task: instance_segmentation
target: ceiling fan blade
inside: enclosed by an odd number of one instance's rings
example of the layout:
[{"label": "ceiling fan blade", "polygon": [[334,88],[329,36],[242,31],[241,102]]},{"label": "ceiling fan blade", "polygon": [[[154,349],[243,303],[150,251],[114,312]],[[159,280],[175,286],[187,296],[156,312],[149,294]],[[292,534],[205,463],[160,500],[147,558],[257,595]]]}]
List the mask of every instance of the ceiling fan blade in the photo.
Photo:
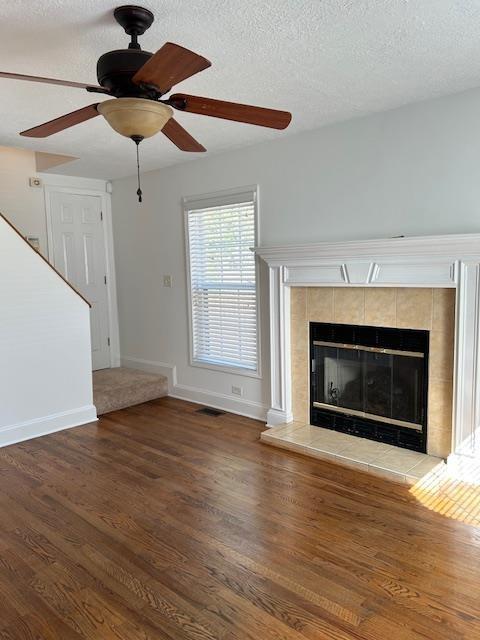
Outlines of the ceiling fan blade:
[{"label": "ceiling fan blade", "polygon": [[56,133],[97,116],[99,113],[97,110],[97,103],[88,106],[64,115],[20,133],[23,136],[40,138],[49,136]]},{"label": "ceiling fan blade", "polygon": [[132,78],[133,82],[137,84],[152,85],[160,90],[162,94],[166,93],[176,84],[211,66],[211,62],[205,58],[183,47],[173,43],[167,42],[140,68]]},{"label": "ceiling fan blade", "polygon": [[177,109],[188,112],[266,127],[278,129],[285,129],[290,123],[292,115],[288,112],[229,102],[184,94],[175,94],[168,99],[168,104]]},{"label": "ceiling fan blade", "polygon": [[37,76],[33,76],[21,74],[5,72],[0,72],[0,78],[29,81],[64,86],[72,87],[76,88],[100,90],[103,92],[106,91],[101,87],[94,85],[70,81],[48,78]]},{"label": "ceiling fan blade", "polygon": [[191,136],[174,118],[170,118],[165,126],[163,127],[162,131],[181,151],[196,152],[204,152],[207,150]]}]

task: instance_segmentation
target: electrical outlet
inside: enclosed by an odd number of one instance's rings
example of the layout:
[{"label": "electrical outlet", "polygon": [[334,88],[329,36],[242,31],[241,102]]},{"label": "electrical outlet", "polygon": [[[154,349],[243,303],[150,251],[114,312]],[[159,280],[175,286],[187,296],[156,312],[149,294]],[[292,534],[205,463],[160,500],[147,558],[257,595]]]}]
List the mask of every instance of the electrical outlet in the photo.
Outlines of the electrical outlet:
[{"label": "electrical outlet", "polygon": [[231,390],[232,395],[243,396],[243,388],[241,387],[232,385]]},{"label": "electrical outlet", "polygon": [[169,288],[173,287],[172,286],[172,279],[171,275],[164,275],[163,278],[163,286]]}]

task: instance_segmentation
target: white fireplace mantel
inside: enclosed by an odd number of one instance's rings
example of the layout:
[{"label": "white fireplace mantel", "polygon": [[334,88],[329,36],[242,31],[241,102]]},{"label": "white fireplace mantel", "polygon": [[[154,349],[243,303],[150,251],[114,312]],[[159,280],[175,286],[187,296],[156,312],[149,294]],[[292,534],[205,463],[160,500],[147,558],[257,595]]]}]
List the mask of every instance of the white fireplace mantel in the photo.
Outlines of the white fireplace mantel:
[{"label": "white fireplace mantel", "polygon": [[480,453],[479,370],[480,358],[480,234],[468,234],[388,239],[264,247],[253,249],[269,266],[271,394],[270,408],[267,415],[267,424],[271,426],[292,421],[291,365],[290,360],[290,286],[366,287],[432,287],[456,289],[456,315],[454,373],[452,453],[448,463],[459,468]]}]

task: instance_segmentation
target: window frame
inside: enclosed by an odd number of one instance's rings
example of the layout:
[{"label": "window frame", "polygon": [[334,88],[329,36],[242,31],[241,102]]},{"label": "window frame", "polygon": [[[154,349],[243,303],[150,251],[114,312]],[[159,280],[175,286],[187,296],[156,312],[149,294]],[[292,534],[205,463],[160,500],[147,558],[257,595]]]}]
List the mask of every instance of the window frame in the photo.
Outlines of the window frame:
[{"label": "window frame", "polygon": [[256,310],[256,345],[257,349],[256,370],[250,369],[240,366],[220,365],[194,359],[193,328],[193,315],[192,292],[188,214],[190,210],[197,208],[205,208],[217,206],[223,206],[237,202],[241,202],[243,196],[248,195],[253,200],[254,210],[254,236],[255,246],[259,245],[259,189],[257,184],[241,187],[182,198],[182,204],[184,220],[185,255],[186,273],[189,343],[189,364],[193,367],[227,373],[258,379],[262,378],[261,365],[262,361],[261,352],[261,311],[259,301],[259,258],[255,254],[255,288]]}]

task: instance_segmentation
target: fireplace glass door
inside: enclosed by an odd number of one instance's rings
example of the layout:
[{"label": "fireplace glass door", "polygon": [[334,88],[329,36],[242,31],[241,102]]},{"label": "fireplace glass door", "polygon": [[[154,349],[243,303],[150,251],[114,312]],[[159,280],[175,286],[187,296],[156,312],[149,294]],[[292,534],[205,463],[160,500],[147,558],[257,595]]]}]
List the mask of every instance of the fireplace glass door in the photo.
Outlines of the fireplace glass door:
[{"label": "fireplace glass door", "polygon": [[427,437],[429,331],[413,329],[311,322],[310,327],[310,424],[422,452],[426,451]]},{"label": "fireplace glass door", "polygon": [[424,354],[420,352],[406,351],[377,347],[348,344],[337,344],[324,341],[314,340],[312,352],[312,389],[314,406],[350,415],[360,416],[391,424],[413,429],[422,430],[424,405]]}]

